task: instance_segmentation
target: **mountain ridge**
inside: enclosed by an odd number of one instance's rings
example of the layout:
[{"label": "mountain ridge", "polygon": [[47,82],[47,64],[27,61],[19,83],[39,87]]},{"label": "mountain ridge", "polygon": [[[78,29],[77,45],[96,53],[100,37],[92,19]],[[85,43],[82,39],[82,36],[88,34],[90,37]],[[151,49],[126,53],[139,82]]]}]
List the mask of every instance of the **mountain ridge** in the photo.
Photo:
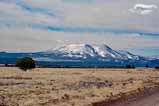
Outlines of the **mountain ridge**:
[{"label": "mountain ridge", "polygon": [[159,65],[159,59],[151,58],[146,58],[146,57],[133,54],[127,51],[119,50],[115,50],[108,46],[109,45],[103,44],[98,45],[96,44],[72,44],[68,45],[65,45],[51,49],[44,51],[40,52],[28,53],[14,53],[0,52],[0,64],[9,63],[14,63],[15,65],[16,59],[28,56],[33,58],[42,65],[44,64],[65,66],[72,66],[77,65],[82,67],[83,66],[113,66],[125,66],[128,64],[132,64],[139,67],[144,67],[145,65],[149,65],[152,67]]},{"label": "mountain ridge", "polygon": [[73,56],[89,58],[90,57],[110,58],[131,59],[135,59],[140,56],[135,55],[127,51],[120,50],[120,51],[115,50],[111,48],[105,44],[98,45],[96,44],[69,44],[71,45],[63,46],[59,47],[51,50],[49,50],[43,53],[54,54],[54,53],[56,54],[60,54],[64,56],[65,57],[73,57]]}]

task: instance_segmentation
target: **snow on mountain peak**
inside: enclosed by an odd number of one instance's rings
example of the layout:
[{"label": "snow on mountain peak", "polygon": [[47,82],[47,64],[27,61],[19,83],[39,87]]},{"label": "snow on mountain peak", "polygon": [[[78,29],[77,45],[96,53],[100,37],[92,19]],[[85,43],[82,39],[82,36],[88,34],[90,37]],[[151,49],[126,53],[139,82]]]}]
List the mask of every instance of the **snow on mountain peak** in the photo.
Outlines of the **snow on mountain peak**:
[{"label": "snow on mountain peak", "polygon": [[66,56],[70,57],[85,58],[87,58],[87,56],[94,57],[95,57],[96,54],[93,47],[91,45],[87,44],[69,44],[71,45],[66,45],[53,49],[48,51],[49,53],[53,52],[51,53],[62,54],[63,54],[64,57],[68,57]]},{"label": "snow on mountain peak", "polygon": [[108,46],[104,44],[102,45],[93,45],[94,48],[98,55],[102,56],[100,57],[105,57],[110,56],[115,58],[116,56],[113,52],[115,51]]},{"label": "snow on mountain peak", "polygon": [[59,47],[59,51],[66,52],[74,53],[78,53],[82,55],[85,54],[90,54],[92,57],[94,53],[93,47],[92,49],[91,45],[85,44],[69,44],[71,45],[61,47],[60,49]]},{"label": "snow on mountain peak", "polygon": [[97,58],[97,57],[99,58],[106,59],[110,58],[109,59],[115,58],[113,59],[131,59],[136,58],[135,55],[131,54],[132,53],[118,51],[114,50],[108,46],[104,44],[99,45],[95,44],[69,44],[71,45],[66,45],[53,49],[47,51],[47,53],[53,53],[57,55],[59,55],[63,57],[76,58],[82,58],[86,59],[90,57],[93,58]]}]

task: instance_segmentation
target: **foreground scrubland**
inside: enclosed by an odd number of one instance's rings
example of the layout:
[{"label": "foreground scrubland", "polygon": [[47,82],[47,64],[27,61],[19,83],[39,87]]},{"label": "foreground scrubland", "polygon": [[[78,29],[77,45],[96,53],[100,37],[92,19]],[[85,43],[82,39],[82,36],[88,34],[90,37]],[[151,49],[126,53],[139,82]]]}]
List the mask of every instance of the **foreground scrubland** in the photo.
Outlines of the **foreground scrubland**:
[{"label": "foreground scrubland", "polygon": [[0,105],[15,106],[92,106],[92,102],[93,103],[105,100],[110,99],[116,96],[120,97],[123,94],[135,91],[139,91],[147,87],[156,86],[159,81],[159,71],[152,69],[80,69],[46,68],[37,68],[30,71],[24,72],[17,68],[11,67],[10,68],[6,67],[0,67]]}]

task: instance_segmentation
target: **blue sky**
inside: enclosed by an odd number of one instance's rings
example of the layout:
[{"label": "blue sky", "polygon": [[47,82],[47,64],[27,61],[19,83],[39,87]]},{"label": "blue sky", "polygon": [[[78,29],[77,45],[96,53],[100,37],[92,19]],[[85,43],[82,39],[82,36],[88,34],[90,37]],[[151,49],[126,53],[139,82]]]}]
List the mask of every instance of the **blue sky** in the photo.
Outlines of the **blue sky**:
[{"label": "blue sky", "polygon": [[115,0],[0,0],[0,51],[22,52],[29,51],[37,51],[46,50],[58,46],[67,44],[78,43],[92,43],[99,44],[103,43],[108,45],[115,49],[122,49],[131,51],[134,53],[148,56],[151,55],[159,55],[159,16],[159,1],[155,0],[132,0],[134,1],[122,0],[117,1]]}]

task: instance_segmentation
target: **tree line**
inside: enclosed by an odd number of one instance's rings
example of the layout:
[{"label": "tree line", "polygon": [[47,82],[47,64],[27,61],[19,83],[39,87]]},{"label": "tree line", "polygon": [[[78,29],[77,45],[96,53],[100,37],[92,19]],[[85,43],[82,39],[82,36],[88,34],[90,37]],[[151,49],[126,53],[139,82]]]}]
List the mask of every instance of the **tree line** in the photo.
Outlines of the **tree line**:
[{"label": "tree line", "polygon": [[[30,70],[36,68],[35,60],[33,58],[29,57],[26,57],[22,58],[16,60],[16,65],[14,66],[18,67],[24,71]],[[131,64],[128,64],[124,67],[123,68],[131,69],[135,69],[136,68],[135,65]],[[145,68],[149,68],[149,65],[147,64],[146,63]],[[159,69],[159,65],[154,67],[155,69]],[[6,64],[4,65],[7,67],[10,65]],[[62,68],[66,68],[68,67],[64,67]]]}]

